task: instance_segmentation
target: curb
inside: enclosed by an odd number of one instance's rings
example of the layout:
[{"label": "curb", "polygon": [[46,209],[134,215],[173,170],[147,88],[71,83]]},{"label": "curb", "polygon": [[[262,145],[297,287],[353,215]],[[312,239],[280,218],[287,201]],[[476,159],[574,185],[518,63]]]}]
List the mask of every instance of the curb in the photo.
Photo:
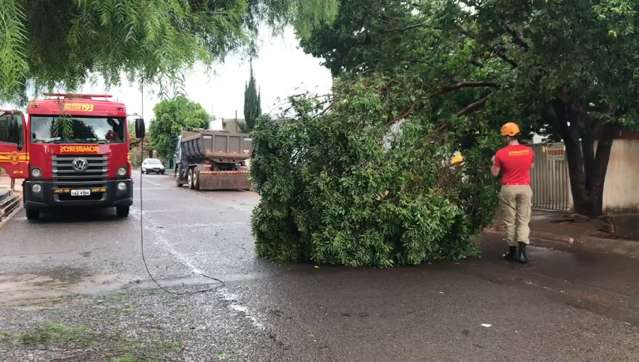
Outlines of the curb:
[{"label": "curb", "polygon": [[[576,239],[569,236],[563,236],[545,232],[532,232],[531,237],[531,245],[567,250],[577,250],[605,254],[612,254],[639,259],[639,241],[635,241],[620,239],[609,239],[589,236],[581,239]],[[497,237],[502,237],[504,233],[493,230],[486,230],[481,234]]]}]

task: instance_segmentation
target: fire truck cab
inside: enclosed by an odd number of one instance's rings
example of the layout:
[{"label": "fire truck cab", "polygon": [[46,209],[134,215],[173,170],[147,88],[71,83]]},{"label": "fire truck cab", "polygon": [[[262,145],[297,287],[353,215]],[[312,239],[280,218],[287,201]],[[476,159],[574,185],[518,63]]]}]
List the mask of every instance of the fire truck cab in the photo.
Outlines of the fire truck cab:
[{"label": "fire truck cab", "polygon": [[[116,207],[117,217],[127,217],[133,201],[133,194],[129,153],[129,137],[126,110],[124,104],[108,100],[109,95],[75,94],[56,93],[46,94],[46,98],[33,100],[28,104],[26,117],[21,111],[0,111],[0,166],[6,170],[10,177],[23,179],[23,201],[28,220],[38,219],[41,209],[68,207]],[[144,119],[138,118],[135,122],[136,138],[144,137]]]}]

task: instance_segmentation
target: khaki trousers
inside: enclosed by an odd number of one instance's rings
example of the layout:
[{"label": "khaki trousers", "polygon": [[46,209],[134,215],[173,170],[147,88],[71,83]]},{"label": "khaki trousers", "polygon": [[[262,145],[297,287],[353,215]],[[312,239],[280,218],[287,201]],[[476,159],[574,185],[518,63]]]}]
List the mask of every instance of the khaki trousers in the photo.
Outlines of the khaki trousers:
[{"label": "khaki trousers", "polygon": [[519,241],[529,245],[529,237],[530,231],[529,224],[531,215],[532,203],[532,190],[530,186],[526,185],[503,185],[499,194],[500,211],[506,231],[506,240],[509,246],[516,246]]}]

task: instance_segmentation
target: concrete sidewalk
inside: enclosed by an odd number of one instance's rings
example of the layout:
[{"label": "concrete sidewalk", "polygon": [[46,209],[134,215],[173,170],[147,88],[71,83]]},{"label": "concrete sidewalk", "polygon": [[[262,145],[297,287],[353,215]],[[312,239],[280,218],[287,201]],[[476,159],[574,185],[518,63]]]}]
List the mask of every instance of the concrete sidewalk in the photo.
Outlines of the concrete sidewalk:
[{"label": "concrete sidewalk", "polygon": [[[593,252],[620,255],[639,259],[639,240],[624,239],[611,232],[614,227],[602,219],[590,219],[580,216],[566,213],[552,212],[541,212],[535,211],[531,220],[531,244],[562,249],[576,249]],[[502,229],[498,224],[485,229],[484,234],[492,236],[503,235]]]}]

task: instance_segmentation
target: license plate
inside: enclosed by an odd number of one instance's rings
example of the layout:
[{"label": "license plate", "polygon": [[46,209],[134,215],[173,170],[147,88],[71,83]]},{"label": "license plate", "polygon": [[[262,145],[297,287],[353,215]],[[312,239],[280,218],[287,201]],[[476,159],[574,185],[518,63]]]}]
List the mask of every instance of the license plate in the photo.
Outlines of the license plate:
[{"label": "license plate", "polygon": [[74,189],[76,190],[71,190],[71,196],[76,197],[86,196],[90,196],[91,194],[91,190],[89,189]]}]

